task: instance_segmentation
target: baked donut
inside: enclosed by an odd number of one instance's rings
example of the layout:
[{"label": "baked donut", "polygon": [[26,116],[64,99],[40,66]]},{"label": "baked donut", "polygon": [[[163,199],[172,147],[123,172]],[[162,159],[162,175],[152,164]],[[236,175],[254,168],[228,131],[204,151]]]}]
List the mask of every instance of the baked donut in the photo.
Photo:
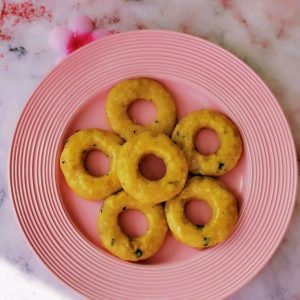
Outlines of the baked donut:
[{"label": "baked donut", "polygon": [[[165,135],[148,131],[149,132],[144,132],[130,139],[123,145],[118,157],[117,170],[119,179],[124,190],[139,202],[143,203],[145,205],[151,205],[165,201],[173,197],[182,190],[186,181],[188,170],[187,162],[181,149],[173,143],[171,139]],[[164,161],[166,168],[166,173],[160,180],[151,180],[144,177],[139,171],[139,164],[142,158],[148,154],[152,154],[160,158]]]},{"label": "baked donut", "polygon": [[[238,129],[232,121],[222,113],[210,110],[202,110],[200,111],[194,112],[181,119],[174,129],[172,136],[173,141],[180,147],[182,148],[187,158],[189,166],[189,171],[194,174],[214,176],[219,176],[224,174],[233,169],[239,160],[242,152],[242,141]],[[199,130],[206,128],[215,131],[218,136],[220,141],[220,145],[216,152],[208,155],[204,155],[198,152],[195,147],[194,142],[196,136]]]},{"label": "baked donut", "polygon": [[[174,236],[177,240],[192,247],[200,249],[210,247],[218,244],[227,239],[236,224],[238,217],[238,212],[235,198],[220,181],[209,177],[201,177],[197,176],[189,179],[183,191],[174,198],[166,202],[165,209],[168,225]],[[196,199],[204,201],[209,205],[212,211],[212,215],[211,218],[207,224],[200,224],[194,225],[188,220],[185,214],[185,205],[192,199]]]},{"label": "baked donut", "polygon": [[[105,109],[107,118],[111,129],[126,140],[145,131],[151,131],[171,135],[175,125],[176,119],[176,107],[171,95],[160,83],[152,79],[147,79],[140,78],[136,79],[131,79],[123,81],[119,83],[111,89],[108,95]],[[133,102],[140,99],[143,99],[151,102],[155,105],[157,113],[155,120],[151,124],[145,125],[141,125],[134,122],[128,115],[128,108]]]},{"label": "baked donut", "polygon": [[[164,242],[168,228],[163,207],[159,205],[146,206],[137,201],[125,192],[122,191],[107,198],[100,210],[97,223],[98,230],[102,244],[105,248],[116,256],[124,260],[133,261],[137,261],[146,259],[152,256],[160,249]],[[128,236],[123,232],[118,223],[118,216],[123,210],[134,209],[141,211],[146,217],[148,224],[148,228],[146,232],[143,236],[133,238]]]},{"label": "baked donut", "polygon": [[[84,129],[73,134],[65,143],[60,159],[60,166],[67,183],[74,192],[79,196],[87,200],[99,200],[111,195],[121,189],[121,185],[117,175],[117,158],[123,142],[121,138],[110,132],[98,129]],[[85,160],[88,152],[95,150],[101,151],[109,157],[110,161],[110,169],[107,175],[97,177],[90,174],[85,167]]]}]

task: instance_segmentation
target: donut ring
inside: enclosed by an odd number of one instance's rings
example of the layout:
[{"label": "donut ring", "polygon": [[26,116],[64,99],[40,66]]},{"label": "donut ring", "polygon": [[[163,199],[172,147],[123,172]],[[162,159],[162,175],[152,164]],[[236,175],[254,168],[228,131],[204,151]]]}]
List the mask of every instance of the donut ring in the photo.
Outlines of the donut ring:
[{"label": "donut ring", "polygon": [[[152,130],[150,131],[171,135],[175,125],[176,119],[176,108],[171,95],[161,84],[154,80],[150,79],[129,79],[121,82],[111,89],[108,95],[106,105],[106,114],[109,124],[113,131],[120,135],[123,139],[127,140],[136,135],[145,131]],[[144,99],[154,103],[157,113],[155,121],[148,125],[140,125],[131,120],[127,112],[129,105],[139,99]]]},{"label": "donut ring", "polygon": [[[181,242],[190,246],[200,249],[213,246],[227,239],[234,227],[238,217],[238,213],[235,198],[225,187],[221,182],[209,177],[193,177],[192,179],[188,180],[185,189],[176,197],[166,202],[165,210],[168,224],[175,238]],[[185,206],[191,198],[196,198],[205,201],[211,208],[212,212],[212,216],[209,222],[205,225],[201,224],[195,225],[188,220],[185,215]]]},{"label": "donut ring", "polygon": [[[133,261],[143,260],[150,257],[156,253],[161,247],[163,245],[168,228],[163,207],[161,205],[145,206],[138,202],[125,192],[123,191],[107,198],[104,203],[99,213],[97,224],[98,231],[103,245],[106,249],[116,256],[124,260]],[[146,232],[143,236],[132,238],[123,233],[118,223],[118,214],[127,209],[137,209],[144,213],[148,223],[148,228]]]},{"label": "donut ring", "polygon": [[[231,120],[221,113],[209,110],[202,110],[200,111],[194,112],[181,119],[175,128],[172,137],[173,141],[183,149],[187,158],[189,165],[189,171],[195,174],[214,176],[219,176],[224,174],[234,168],[240,158],[242,151],[242,141],[238,130],[234,123]],[[202,155],[195,149],[194,140],[198,131],[205,128],[213,129],[218,135],[220,142],[220,146],[215,153],[207,155]]]},{"label": "donut ring", "polygon": [[[159,203],[167,200],[173,197],[182,190],[186,181],[188,170],[187,162],[181,149],[174,144],[170,138],[163,134],[154,133],[149,131],[136,136],[131,139],[124,144],[119,154],[117,168],[118,176],[124,190],[139,202],[149,205]],[[164,161],[166,168],[166,173],[160,180],[150,180],[141,175],[139,171],[139,162],[146,154],[153,154],[160,158]]]},{"label": "donut ring", "polygon": [[[70,137],[66,142],[60,158],[60,166],[67,183],[76,194],[81,197],[88,200],[98,200],[104,198],[121,189],[121,185],[118,179],[116,170],[117,162],[117,157],[122,145],[123,141],[120,137],[110,132],[97,129],[85,129],[77,132]],[[101,151],[109,157],[110,161],[110,169],[108,174],[99,177],[93,176],[85,169],[85,159],[88,152],[93,150],[97,150]]]}]

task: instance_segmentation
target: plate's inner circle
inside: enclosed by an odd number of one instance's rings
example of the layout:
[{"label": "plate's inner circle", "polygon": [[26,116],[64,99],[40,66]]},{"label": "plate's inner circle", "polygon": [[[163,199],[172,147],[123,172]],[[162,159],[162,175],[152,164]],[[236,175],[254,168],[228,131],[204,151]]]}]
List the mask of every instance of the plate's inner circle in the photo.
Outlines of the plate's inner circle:
[{"label": "plate's inner circle", "polygon": [[[102,246],[96,228],[96,224],[98,213],[103,201],[92,202],[84,200],[74,194],[67,185],[57,163],[57,179],[61,200],[69,217],[74,225],[83,236],[101,251],[105,251]],[[206,108],[214,109],[222,112],[231,118],[231,114],[227,107],[223,106],[221,101],[208,94],[201,86],[183,83],[180,79],[172,79],[161,77],[155,79],[163,83],[168,90],[172,93],[176,104],[178,120],[193,111]],[[61,139],[61,149],[64,141],[77,130],[87,128],[98,128],[110,130],[105,114],[105,107],[106,97],[112,85],[100,90],[90,99],[85,99],[84,103],[80,108],[72,117]],[[139,263],[148,264],[161,264],[177,262],[187,259],[195,255],[203,255],[204,251],[200,251],[184,245],[175,240],[170,231],[162,248],[152,257]],[[248,201],[245,197],[249,175],[249,159],[246,155],[248,146],[244,144],[243,154],[238,164],[232,171],[221,177],[221,179],[235,195],[237,199],[239,208],[241,209],[244,201]],[[139,120],[147,119],[147,116],[155,114],[152,108],[142,103],[135,113],[138,114]],[[139,231],[139,226],[142,226],[143,220],[137,216],[133,223],[129,224],[135,231]],[[208,137],[204,144],[216,142]]]}]

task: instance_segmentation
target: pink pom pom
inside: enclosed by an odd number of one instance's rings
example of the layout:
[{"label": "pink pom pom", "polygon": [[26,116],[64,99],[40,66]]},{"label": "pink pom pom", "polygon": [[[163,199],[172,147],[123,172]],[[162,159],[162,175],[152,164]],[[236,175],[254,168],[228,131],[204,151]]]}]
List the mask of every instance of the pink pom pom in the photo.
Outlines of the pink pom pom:
[{"label": "pink pom pom", "polygon": [[55,50],[62,53],[68,53],[69,46],[73,38],[73,33],[69,30],[67,28],[60,26],[59,26],[52,29],[49,35],[49,46]]},{"label": "pink pom pom", "polygon": [[86,16],[82,15],[77,15],[70,19],[70,20],[68,24],[68,28],[76,35],[84,35],[92,32],[93,30],[93,24],[91,20]]},{"label": "pink pom pom", "polygon": [[56,27],[50,32],[49,37],[49,43],[50,47],[59,52],[61,56],[66,55],[91,42],[98,39],[103,38],[112,34],[109,30],[103,29],[93,31],[93,24],[91,20],[87,17],[83,15],[77,15],[70,20],[68,24],[68,28],[60,26]]}]

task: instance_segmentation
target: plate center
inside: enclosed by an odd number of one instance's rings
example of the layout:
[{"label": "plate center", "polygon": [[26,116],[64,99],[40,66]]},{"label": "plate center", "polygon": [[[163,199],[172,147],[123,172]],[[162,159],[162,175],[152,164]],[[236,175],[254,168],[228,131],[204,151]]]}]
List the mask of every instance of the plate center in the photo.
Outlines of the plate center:
[{"label": "plate center", "polygon": [[148,223],[146,218],[142,212],[138,210],[130,209],[126,210],[120,213],[118,217],[118,222],[120,227],[124,233],[133,238],[143,236],[146,232],[148,227]]},{"label": "plate center", "polygon": [[104,153],[100,151],[94,150],[95,151],[90,151],[87,155],[85,159],[85,167],[88,172],[92,175],[97,177],[106,175],[109,171],[109,167],[110,163],[109,159]]},{"label": "plate center", "polygon": [[198,152],[204,155],[207,155],[215,153],[218,149],[220,145],[220,141],[218,136],[216,132],[212,130],[207,128],[203,128],[196,134],[195,139],[195,146]]},{"label": "plate center", "polygon": [[155,105],[151,101],[142,99],[137,99],[129,106],[128,111],[127,111],[129,116],[132,120],[138,124],[143,125],[147,125],[153,122],[154,122],[156,115],[156,109]]},{"label": "plate center", "polygon": [[185,214],[188,220],[193,224],[200,227],[206,224],[210,221],[212,215],[212,211],[210,207],[205,201],[198,199],[190,199],[190,201],[186,204],[185,209]]},{"label": "plate center", "polygon": [[139,170],[141,174],[142,175],[148,179],[153,180],[153,181],[161,179],[165,175],[166,171],[166,167],[164,161],[160,158],[155,155],[151,154],[148,154],[143,157],[139,163]]}]

